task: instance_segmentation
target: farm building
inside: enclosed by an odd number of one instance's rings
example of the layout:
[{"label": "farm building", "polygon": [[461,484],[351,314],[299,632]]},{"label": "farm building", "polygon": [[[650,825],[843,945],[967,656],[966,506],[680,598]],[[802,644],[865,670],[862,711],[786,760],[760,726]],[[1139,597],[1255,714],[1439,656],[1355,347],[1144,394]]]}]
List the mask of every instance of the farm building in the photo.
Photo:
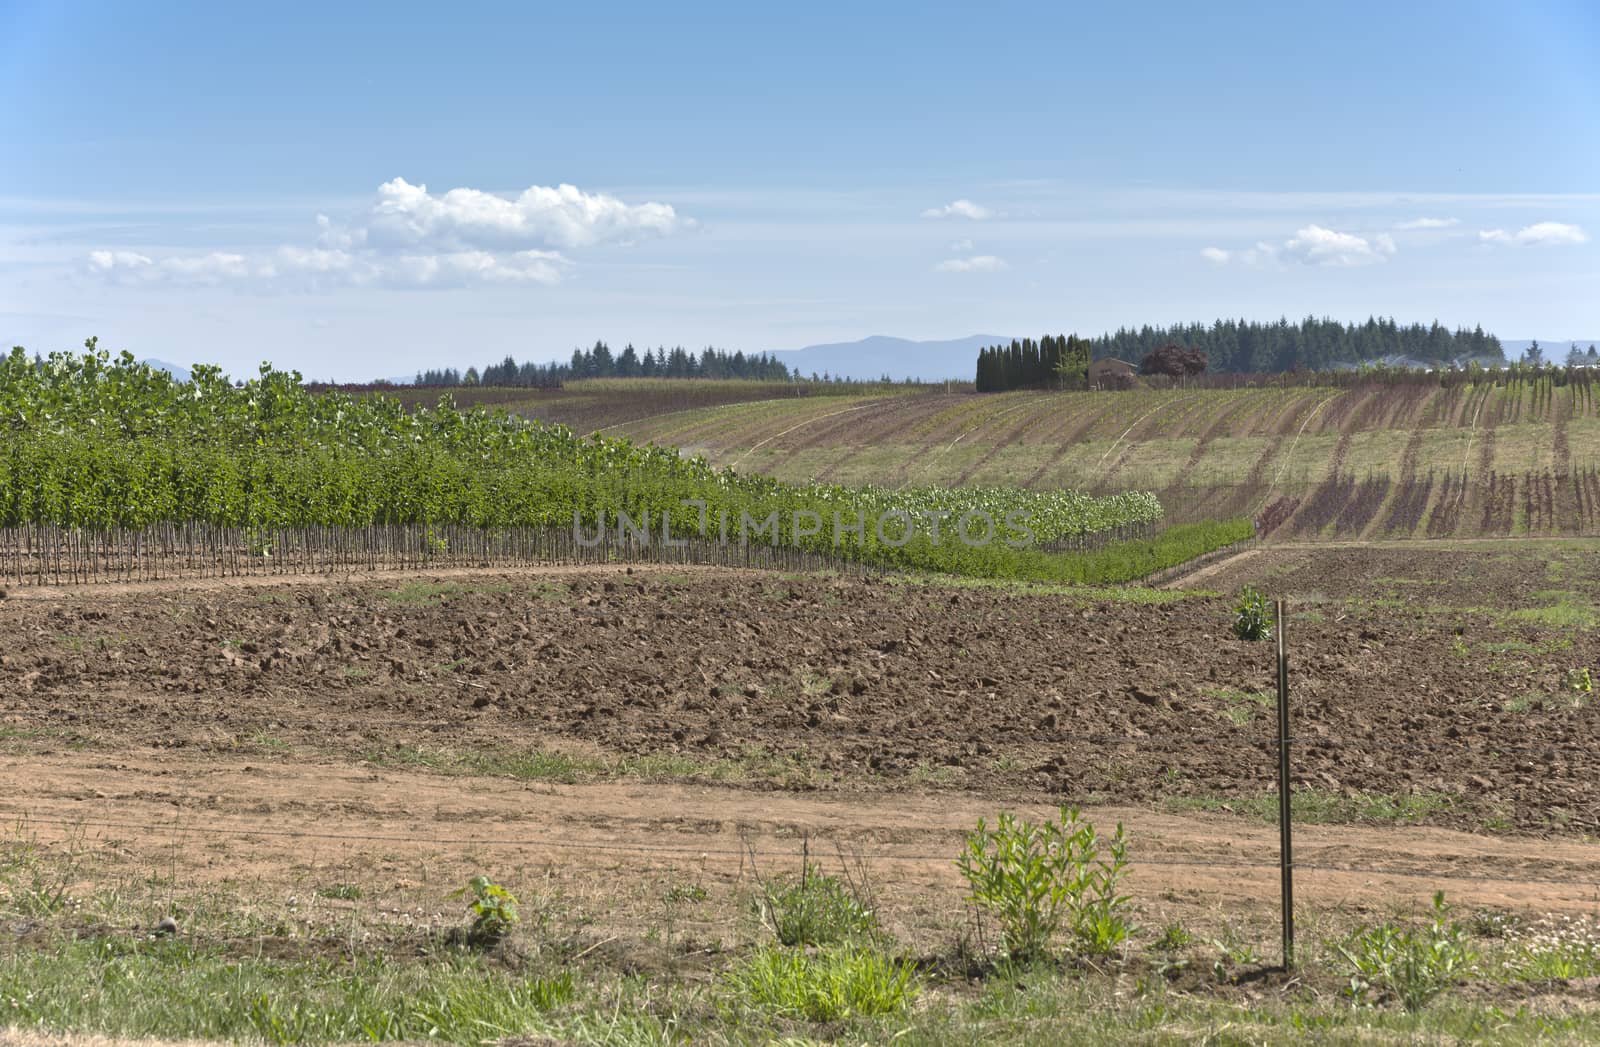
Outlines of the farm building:
[{"label": "farm building", "polygon": [[1088,383],[1091,388],[1130,388],[1134,383],[1138,368],[1134,365],[1118,358],[1104,358],[1091,362],[1088,369]]}]

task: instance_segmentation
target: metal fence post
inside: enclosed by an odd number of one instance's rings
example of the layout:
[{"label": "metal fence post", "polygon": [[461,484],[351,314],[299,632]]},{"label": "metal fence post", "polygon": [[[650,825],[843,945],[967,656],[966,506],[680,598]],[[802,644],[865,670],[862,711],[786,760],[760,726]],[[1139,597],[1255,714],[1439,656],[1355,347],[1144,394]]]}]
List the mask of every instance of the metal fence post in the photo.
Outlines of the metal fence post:
[{"label": "metal fence post", "polygon": [[1290,744],[1288,666],[1285,632],[1286,603],[1282,598],[1275,600],[1275,616],[1277,656],[1278,770],[1280,841],[1280,862],[1283,938],[1282,945],[1284,970],[1294,967],[1294,928],[1292,830],[1289,751]]}]

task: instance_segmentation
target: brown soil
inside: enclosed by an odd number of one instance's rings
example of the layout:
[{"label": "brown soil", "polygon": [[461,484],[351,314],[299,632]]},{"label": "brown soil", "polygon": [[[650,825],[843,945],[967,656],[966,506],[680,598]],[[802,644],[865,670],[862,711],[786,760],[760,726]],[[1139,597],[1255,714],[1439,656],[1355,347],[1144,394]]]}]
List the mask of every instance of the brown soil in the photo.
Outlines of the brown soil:
[{"label": "brown soil", "polygon": [[[1271,686],[1271,647],[1232,640],[1225,599],[1152,607],[993,591],[707,569],[634,566],[385,576],[355,580],[257,579],[22,591],[0,602],[0,814],[27,836],[85,854],[83,888],[168,879],[200,908],[176,914],[204,934],[209,893],[291,907],[334,936],[363,913],[399,928],[388,947],[410,949],[462,918],[448,891],[483,870],[513,887],[525,905],[629,971],[706,969],[745,924],[757,880],[797,871],[804,854],[830,868],[865,869],[885,927],[911,949],[947,956],[963,930],[962,886],[952,863],[967,829],[1001,809],[1042,816],[1058,803],[1081,802],[1098,827],[1126,824],[1134,863],[1129,888],[1144,927],[1179,921],[1203,935],[1243,926],[1256,942],[1273,940],[1279,876],[1275,825],[1228,810],[1259,800],[1275,772],[1272,717],[1252,703],[1246,724],[1223,686],[1256,692]],[[1528,597],[1537,581],[1506,587],[1517,564],[1488,551],[1454,572],[1411,547],[1257,548],[1187,578],[1220,588],[1245,580],[1306,599],[1322,591],[1324,621],[1292,621],[1296,780],[1327,792],[1437,793],[1450,798],[1426,825],[1296,825],[1297,897],[1308,941],[1331,925],[1422,909],[1439,888],[1458,906],[1584,913],[1600,899],[1595,716],[1551,709],[1509,712],[1481,691],[1548,675],[1544,665],[1488,676],[1481,657],[1451,655],[1452,626],[1404,612],[1358,613],[1328,600],[1372,594],[1390,573],[1443,578],[1448,598]],[[658,763],[537,778],[462,760],[536,750],[598,762],[648,756]],[[362,885],[360,903],[326,898],[318,892],[344,882]],[[678,905],[667,899],[690,883],[706,888],[705,902]],[[1581,636],[1563,659],[1593,659],[1592,641]],[[1485,817],[1502,818],[1518,832],[1483,833]],[[228,942],[224,948],[258,951],[274,942]]]},{"label": "brown soil", "polygon": [[[1030,793],[1052,800],[1125,804],[1252,799],[1272,787],[1276,765],[1270,716],[1236,697],[1272,686],[1271,648],[1233,639],[1225,598],[1146,607],[986,590],[915,587],[884,580],[786,577],[719,570],[634,571],[589,568],[309,584],[302,578],[265,585],[100,587],[80,595],[30,591],[0,604],[0,726],[26,761],[81,749],[86,760],[159,751],[220,760],[278,745],[346,760],[397,751],[551,750],[607,757],[669,757],[708,776],[736,770],[749,784],[843,793],[908,789]],[[1476,642],[1492,635],[1535,649],[1546,637],[1533,625],[1496,625],[1399,606],[1332,607],[1292,629],[1297,781],[1327,790],[1437,794],[1449,800],[1427,820],[1445,826],[1508,825],[1526,833],[1593,833],[1599,826],[1600,718],[1563,698],[1565,668],[1600,663],[1600,648],[1586,629],[1558,653],[1502,658]],[[1415,552],[1379,550],[1362,559],[1337,550],[1232,562],[1278,592],[1318,592],[1388,572],[1428,575]],[[1426,595],[1466,605],[1549,587],[1517,564],[1473,571]],[[1237,578],[1225,564],[1204,584],[1227,589]],[[1472,648],[1454,653],[1465,620]]]}]

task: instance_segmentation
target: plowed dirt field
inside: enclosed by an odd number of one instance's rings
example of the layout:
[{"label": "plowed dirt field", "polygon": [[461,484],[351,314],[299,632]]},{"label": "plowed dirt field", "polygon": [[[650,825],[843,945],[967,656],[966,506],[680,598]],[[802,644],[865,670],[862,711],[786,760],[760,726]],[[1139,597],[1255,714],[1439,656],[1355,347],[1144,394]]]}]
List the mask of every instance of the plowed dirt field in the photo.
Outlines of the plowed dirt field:
[{"label": "plowed dirt field", "polygon": [[[413,898],[473,867],[543,868],[550,884],[600,910],[641,915],[659,885],[687,874],[737,881],[758,861],[793,864],[803,846],[868,855],[913,938],[943,933],[960,892],[951,864],[964,830],[993,810],[1084,803],[1099,820],[1130,823],[1141,902],[1161,907],[1270,914],[1276,873],[1271,645],[1242,643],[1229,633],[1230,599],[1200,594],[1051,593],[731,571],[615,568],[16,591],[0,605],[0,815],[44,839],[86,838],[130,866],[174,862],[188,879],[292,885],[365,876]],[[1381,907],[1446,886],[1463,901],[1543,909],[1592,909],[1600,880],[1600,715],[1567,674],[1600,659],[1577,589],[1593,550],[1568,545],[1474,558],[1474,568],[1449,569],[1451,550],[1261,550],[1217,567],[1203,585],[1255,584],[1296,595],[1289,631],[1305,889],[1317,904]],[[1412,579],[1428,599],[1389,598]],[[1572,590],[1550,590],[1555,570],[1568,570]]]}]

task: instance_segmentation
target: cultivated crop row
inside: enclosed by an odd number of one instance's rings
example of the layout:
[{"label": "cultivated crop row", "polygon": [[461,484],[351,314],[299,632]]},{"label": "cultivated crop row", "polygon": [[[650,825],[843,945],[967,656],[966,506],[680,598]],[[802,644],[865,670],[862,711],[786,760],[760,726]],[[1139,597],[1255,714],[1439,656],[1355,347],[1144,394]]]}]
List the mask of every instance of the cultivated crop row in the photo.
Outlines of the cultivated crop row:
[{"label": "cultivated crop row", "polygon": [[[23,569],[45,554],[58,563],[65,540],[71,557],[141,546],[186,556],[273,559],[293,547],[292,563],[380,555],[392,560],[401,544],[420,556],[459,556],[466,536],[444,537],[443,527],[521,534],[516,548],[547,551],[563,532],[576,549],[643,549],[684,541],[739,547],[768,546],[847,560],[1004,576],[1054,571],[1039,558],[1052,549],[1081,548],[1094,539],[1148,537],[1163,513],[1156,496],[1141,491],[1104,497],[1000,488],[889,488],[787,483],[713,467],[701,458],[618,439],[581,438],[565,427],[528,423],[500,412],[458,409],[446,398],[431,409],[411,411],[382,396],[309,395],[297,376],[263,367],[258,377],[235,386],[207,367],[183,385],[127,356],[56,354],[38,364],[19,350],[0,363],[0,522],[11,559]],[[325,528],[341,529],[339,538],[315,537]]]}]

